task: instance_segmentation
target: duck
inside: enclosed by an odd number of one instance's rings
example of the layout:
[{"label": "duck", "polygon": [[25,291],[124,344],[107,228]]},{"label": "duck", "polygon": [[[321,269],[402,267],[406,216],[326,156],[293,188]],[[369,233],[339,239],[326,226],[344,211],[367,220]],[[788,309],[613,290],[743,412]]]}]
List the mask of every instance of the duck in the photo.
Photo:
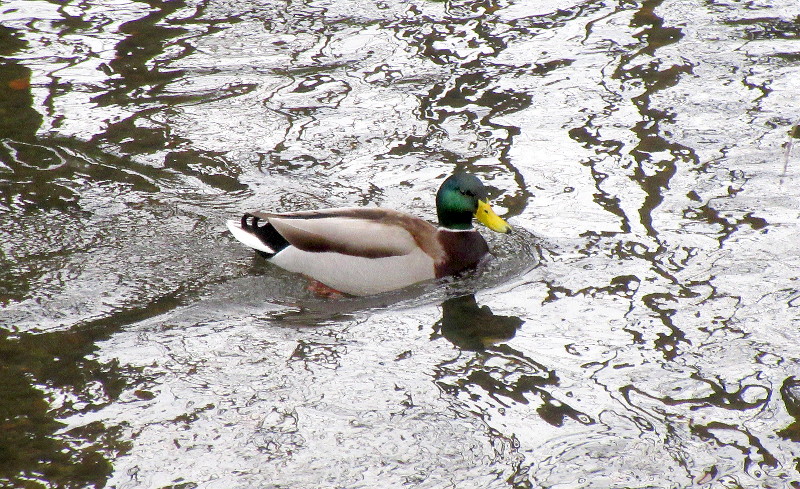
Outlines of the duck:
[{"label": "duck", "polygon": [[473,226],[473,219],[497,233],[509,233],[513,228],[494,211],[489,203],[487,190],[479,178],[470,173],[458,172],[445,179],[436,193],[437,226],[427,221],[404,212],[380,207],[349,207],[283,212],[254,211],[245,213],[239,220],[226,221],[229,231],[239,242],[252,249],[280,268],[304,275],[331,291],[354,296],[372,295],[403,288],[419,282],[450,276],[477,266],[489,256],[489,247],[482,235]]}]

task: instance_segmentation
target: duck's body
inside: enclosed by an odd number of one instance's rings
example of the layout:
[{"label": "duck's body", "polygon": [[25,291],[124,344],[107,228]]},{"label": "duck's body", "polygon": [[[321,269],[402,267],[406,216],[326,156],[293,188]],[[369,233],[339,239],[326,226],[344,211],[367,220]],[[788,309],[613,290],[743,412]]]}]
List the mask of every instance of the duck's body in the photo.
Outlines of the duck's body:
[{"label": "duck's body", "polygon": [[[485,191],[477,178],[466,174],[458,174],[448,179],[437,194],[437,208],[440,220],[440,228],[406,213],[381,208],[344,208],[284,213],[253,212],[244,215],[240,222],[228,221],[228,228],[238,240],[263,254],[269,261],[287,270],[308,276],[335,290],[352,295],[369,295],[405,287],[417,282],[451,275],[476,266],[487,256],[489,249],[484,239],[471,225],[473,214],[497,232],[508,232],[511,228],[492,211],[485,199]],[[449,209],[448,204],[454,204],[456,209]]]}]

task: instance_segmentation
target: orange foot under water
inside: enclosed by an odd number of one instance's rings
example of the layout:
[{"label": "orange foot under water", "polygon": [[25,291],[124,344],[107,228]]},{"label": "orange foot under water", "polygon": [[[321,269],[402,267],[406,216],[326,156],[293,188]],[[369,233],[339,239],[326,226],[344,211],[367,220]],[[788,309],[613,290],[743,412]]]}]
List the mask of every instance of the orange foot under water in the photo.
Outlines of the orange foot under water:
[{"label": "orange foot under water", "polygon": [[344,298],[345,294],[322,283],[314,279],[308,279],[309,283],[306,289],[320,297],[328,298],[333,299],[339,299]]}]

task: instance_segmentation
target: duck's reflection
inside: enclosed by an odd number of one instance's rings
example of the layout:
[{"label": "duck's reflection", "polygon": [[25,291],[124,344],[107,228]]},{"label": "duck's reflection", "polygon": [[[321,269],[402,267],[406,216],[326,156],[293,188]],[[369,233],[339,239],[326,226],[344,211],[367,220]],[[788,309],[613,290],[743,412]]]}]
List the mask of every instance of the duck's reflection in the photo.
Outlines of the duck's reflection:
[{"label": "duck's reflection", "polygon": [[[517,317],[495,315],[487,305],[479,306],[473,294],[447,299],[442,305],[443,312],[442,319],[434,325],[434,337],[441,335],[462,350],[480,351],[470,355],[458,355],[441,363],[437,371],[436,385],[453,396],[467,395],[461,399],[471,403],[481,399],[488,399],[489,403],[501,408],[506,409],[514,405],[534,405],[537,413],[542,420],[559,428],[571,419],[585,425],[596,422],[593,418],[569,405],[566,396],[561,389],[558,376],[555,371],[508,344],[496,344],[509,341],[525,321]],[[477,411],[484,411],[486,420],[491,415],[485,404],[473,406]]]},{"label": "duck's reflection", "polygon": [[495,315],[487,305],[479,306],[473,294],[448,299],[442,303],[442,319],[434,325],[434,330],[439,333],[455,345],[466,350],[482,350],[492,344],[508,340],[514,337],[517,331],[524,322],[519,317]]}]

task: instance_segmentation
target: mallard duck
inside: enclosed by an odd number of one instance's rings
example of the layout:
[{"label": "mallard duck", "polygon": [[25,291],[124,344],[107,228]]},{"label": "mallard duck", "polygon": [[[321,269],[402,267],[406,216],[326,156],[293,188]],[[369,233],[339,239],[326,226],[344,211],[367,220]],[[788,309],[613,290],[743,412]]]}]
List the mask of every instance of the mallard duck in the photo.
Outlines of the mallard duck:
[{"label": "mallard duck", "polygon": [[487,256],[489,249],[485,240],[472,225],[473,217],[492,230],[502,233],[511,232],[511,226],[496,214],[489,204],[487,192],[481,181],[472,174],[456,173],[443,182],[435,196],[439,227],[406,213],[383,208],[334,208],[285,213],[253,212],[244,214],[240,221],[227,221],[228,228],[236,239],[257,251],[279,267],[305,275],[336,291],[352,295],[370,295],[401,288],[422,281],[451,275],[476,266]]}]

